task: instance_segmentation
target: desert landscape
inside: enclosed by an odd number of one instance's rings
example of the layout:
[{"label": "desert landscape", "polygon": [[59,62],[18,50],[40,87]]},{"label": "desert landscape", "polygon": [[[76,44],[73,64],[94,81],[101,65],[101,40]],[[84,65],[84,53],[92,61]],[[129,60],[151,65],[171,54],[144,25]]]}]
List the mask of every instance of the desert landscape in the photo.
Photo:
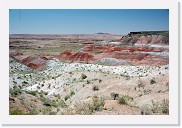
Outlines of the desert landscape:
[{"label": "desert landscape", "polygon": [[168,115],[169,113],[169,31],[136,31],[123,35],[106,33],[84,34],[10,34],[9,37],[9,113],[11,115]]}]

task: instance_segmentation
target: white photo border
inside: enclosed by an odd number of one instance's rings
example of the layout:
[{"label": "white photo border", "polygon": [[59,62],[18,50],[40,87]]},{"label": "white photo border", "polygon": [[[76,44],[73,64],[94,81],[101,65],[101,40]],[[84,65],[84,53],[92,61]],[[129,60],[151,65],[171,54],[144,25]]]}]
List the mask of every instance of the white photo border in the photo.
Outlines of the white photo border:
[{"label": "white photo border", "polygon": [[[1,16],[0,25],[0,40],[1,44],[0,49],[1,53],[0,55],[3,61],[0,62],[0,76],[1,80],[0,99],[1,102],[0,107],[0,114],[1,118],[0,122],[5,125],[24,125],[29,124],[33,125],[37,124],[42,125],[179,125],[179,75],[179,62],[178,58],[179,58],[178,50],[179,45],[178,38],[178,0],[115,0],[78,0],[18,0],[0,0],[0,18]],[[9,9],[169,9],[169,72],[169,115],[18,115],[14,116],[9,114]]]}]

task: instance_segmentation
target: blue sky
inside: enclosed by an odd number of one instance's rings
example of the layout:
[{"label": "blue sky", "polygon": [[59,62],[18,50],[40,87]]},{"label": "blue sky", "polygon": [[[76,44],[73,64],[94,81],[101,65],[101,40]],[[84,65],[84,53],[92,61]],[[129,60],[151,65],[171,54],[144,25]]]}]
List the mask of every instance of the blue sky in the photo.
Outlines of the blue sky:
[{"label": "blue sky", "polygon": [[49,9],[51,10],[20,9],[11,9],[9,12],[9,20],[10,34],[91,34],[99,32],[117,34],[126,34],[132,31],[152,31],[169,30],[169,11],[166,9],[126,9],[96,9],[98,10],[90,9],[69,9],[65,10],[61,9],[55,10]]}]

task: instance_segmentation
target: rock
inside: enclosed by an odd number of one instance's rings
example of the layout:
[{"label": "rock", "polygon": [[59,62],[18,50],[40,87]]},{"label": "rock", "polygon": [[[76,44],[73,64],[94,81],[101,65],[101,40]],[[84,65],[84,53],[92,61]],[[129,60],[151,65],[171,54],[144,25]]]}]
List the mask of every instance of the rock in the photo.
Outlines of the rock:
[{"label": "rock", "polygon": [[104,58],[97,60],[95,63],[97,64],[109,66],[113,66],[126,65],[124,66],[128,65],[132,65],[132,63],[126,60],[121,59],[109,58]]}]

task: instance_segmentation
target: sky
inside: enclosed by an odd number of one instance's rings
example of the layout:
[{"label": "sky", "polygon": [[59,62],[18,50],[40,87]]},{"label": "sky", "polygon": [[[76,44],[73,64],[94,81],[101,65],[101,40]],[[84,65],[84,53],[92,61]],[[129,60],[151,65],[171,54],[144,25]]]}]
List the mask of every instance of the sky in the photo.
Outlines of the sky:
[{"label": "sky", "polygon": [[9,33],[12,34],[92,34],[100,32],[106,33],[117,34],[126,34],[132,31],[160,31],[169,30],[169,9],[56,9],[58,10],[49,9],[45,10],[41,9],[10,9],[9,12]]}]

